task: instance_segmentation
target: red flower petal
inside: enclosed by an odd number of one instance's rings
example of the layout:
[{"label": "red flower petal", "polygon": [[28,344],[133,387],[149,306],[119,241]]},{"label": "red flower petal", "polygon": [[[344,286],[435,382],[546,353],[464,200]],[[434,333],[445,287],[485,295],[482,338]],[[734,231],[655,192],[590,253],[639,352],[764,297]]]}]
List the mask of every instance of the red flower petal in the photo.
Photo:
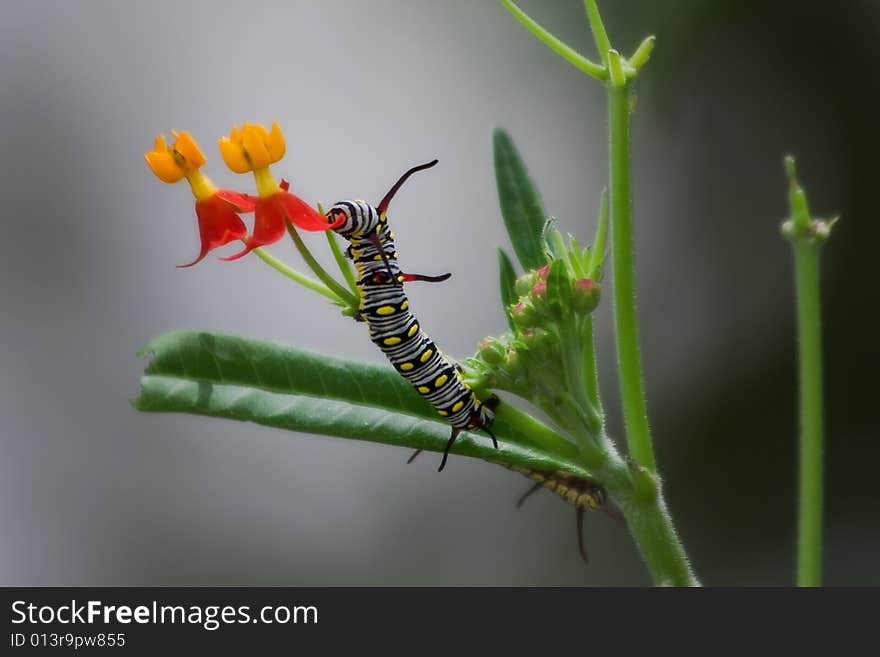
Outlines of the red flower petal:
[{"label": "red flower petal", "polygon": [[285,232],[284,214],[279,202],[279,194],[275,194],[269,197],[255,199],[255,218],[253,234],[247,237],[246,246],[243,250],[231,256],[219,258],[224,261],[233,261],[245,256],[255,248],[274,243],[281,239]]},{"label": "red flower petal", "polygon": [[254,211],[255,206],[257,199],[250,195],[230,190],[221,190],[216,193],[216,196],[234,207],[237,213],[248,213]]},{"label": "red flower petal", "polygon": [[300,228],[309,231],[325,231],[331,228],[335,224],[329,224],[324,216],[319,213],[304,201],[291,193],[285,192],[279,194],[275,194],[279,199],[287,218],[295,225]]},{"label": "red flower petal", "polygon": [[247,228],[229,202],[220,197],[219,193],[208,199],[196,202],[196,211],[201,243],[201,249],[197,259],[185,265],[177,265],[181,268],[191,267],[203,259],[209,251],[233,241],[243,239],[247,233]]}]

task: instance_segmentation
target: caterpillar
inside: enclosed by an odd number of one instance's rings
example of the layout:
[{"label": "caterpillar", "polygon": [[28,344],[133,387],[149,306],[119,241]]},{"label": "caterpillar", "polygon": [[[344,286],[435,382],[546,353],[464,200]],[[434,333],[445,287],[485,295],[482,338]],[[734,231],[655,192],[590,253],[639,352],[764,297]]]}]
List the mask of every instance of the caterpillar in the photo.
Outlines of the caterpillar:
[{"label": "caterpillar", "polygon": [[584,562],[589,562],[584,536],[583,525],[585,510],[601,509],[617,520],[622,521],[620,517],[605,507],[606,494],[603,487],[594,481],[561,471],[546,471],[534,470],[511,464],[502,464],[506,468],[519,473],[535,481],[534,485],[521,496],[515,505],[518,509],[534,493],[542,488],[550,490],[575,507],[576,511],[576,524],[579,552]]},{"label": "caterpillar", "polygon": [[436,166],[436,160],[414,167],[405,172],[376,206],[360,201],[338,201],[327,212],[328,221],[336,225],[333,230],[349,242],[347,255],[354,263],[357,273],[357,284],[360,294],[360,319],[366,322],[372,342],[378,346],[399,373],[452,425],[451,434],[446,444],[438,471],[444,470],[449,451],[460,433],[472,428],[488,433],[497,449],[497,440],[489,428],[494,418],[495,397],[482,403],[462,378],[460,367],[444,355],[411,312],[403,283],[414,281],[438,282],[448,279],[451,274],[437,276],[403,273],[399,267],[393,234],[387,222],[386,212],[394,195],[412,174]]}]

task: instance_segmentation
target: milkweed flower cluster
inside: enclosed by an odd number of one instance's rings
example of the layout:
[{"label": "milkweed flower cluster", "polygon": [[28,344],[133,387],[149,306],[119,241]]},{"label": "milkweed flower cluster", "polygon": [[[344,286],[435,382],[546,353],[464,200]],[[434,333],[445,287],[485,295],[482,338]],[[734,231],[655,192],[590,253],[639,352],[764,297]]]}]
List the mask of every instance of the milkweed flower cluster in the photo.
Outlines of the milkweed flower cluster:
[{"label": "milkweed flower cluster", "polygon": [[[155,175],[163,182],[173,184],[186,178],[194,196],[201,246],[197,259],[179,267],[189,267],[199,262],[212,250],[234,241],[244,241],[244,249],[221,260],[236,260],[256,248],[276,242],[284,235],[287,221],[307,231],[324,231],[333,227],[323,216],[301,199],[290,192],[287,182],[278,183],[268,166],[281,160],[286,150],[285,138],[276,122],[268,131],[263,125],[244,123],[240,129],[234,125],[228,137],[221,138],[218,143],[223,160],[232,171],[238,173],[252,172],[256,182],[257,196],[216,187],[200,170],[207,159],[189,132],[171,132],[175,140],[170,146],[162,134],[156,138],[152,151],[145,153],[146,162]],[[241,215],[254,212],[254,230],[249,234]]]},{"label": "milkweed flower cluster", "polygon": [[596,443],[581,447],[594,452],[600,439],[603,420],[599,399],[588,392],[596,379],[595,362],[592,356],[592,314],[599,302],[601,293],[599,268],[592,266],[592,249],[581,249],[575,244],[568,248],[558,247],[554,253],[548,253],[548,264],[525,273],[514,282],[514,302],[507,308],[511,324],[511,332],[483,340],[476,356],[466,360],[466,378],[474,387],[504,390],[534,402],[561,426],[580,426]]}]

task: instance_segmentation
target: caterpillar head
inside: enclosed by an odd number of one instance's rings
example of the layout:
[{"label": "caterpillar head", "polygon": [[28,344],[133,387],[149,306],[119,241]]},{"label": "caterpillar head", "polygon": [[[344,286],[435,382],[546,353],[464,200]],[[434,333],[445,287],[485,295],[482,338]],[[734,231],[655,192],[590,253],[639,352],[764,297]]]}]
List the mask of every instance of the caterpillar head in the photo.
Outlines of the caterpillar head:
[{"label": "caterpillar head", "polygon": [[334,230],[339,234],[347,239],[362,238],[376,231],[380,224],[385,219],[380,214],[377,208],[362,201],[341,201],[334,204],[327,213],[327,219],[332,223],[342,221]]},{"label": "caterpillar head", "polygon": [[383,198],[377,206],[373,206],[362,201],[342,201],[335,204],[327,214],[327,218],[333,223],[341,220],[344,216],[344,221],[333,230],[348,239],[365,237],[376,231],[379,226],[385,221],[385,214],[392,199],[401,186],[413,173],[427,169],[436,165],[438,161],[436,159],[428,163],[413,167],[403,174]]}]

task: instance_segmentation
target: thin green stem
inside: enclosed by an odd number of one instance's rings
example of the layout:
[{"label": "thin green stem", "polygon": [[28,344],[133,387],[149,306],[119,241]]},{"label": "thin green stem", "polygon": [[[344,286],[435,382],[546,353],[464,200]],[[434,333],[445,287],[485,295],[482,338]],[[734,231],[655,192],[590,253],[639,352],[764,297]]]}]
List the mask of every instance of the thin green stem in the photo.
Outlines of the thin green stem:
[{"label": "thin green stem", "polygon": [[599,12],[597,4],[595,0],[583,0],[596,46],[600,56],[606,67],[608,66],[608,53],[612,48],[611,44]]},{"label": "thin green stem", "polygon": [[596,358],[592,317],[588,316],[582,319],[580,334],[581,354],[587,394],[591,404],[598,418],[600,426],[604,423],[604,415],[599,388],[598,371]]},{"label": "thin green stem", "polygon": [[273,256],[267,251],[260,247],[253,249],[253,252],[266,263],[285,276],[322,295],[334,302],[344,306],[345,302],[337,295],[320,282],[310,277],[295,270]]},{"label": "thin green stem", "polygon": [[357,297],[339,283],[331,276],[324,269],[311,254],[295,227],[290,221],[286,222],[287,229],[296,247],[300,254],[312,270],[325,285],[343,300],[344,305],[351,307],[356,307],[358,303]]},{"label": "thin green stem", "polygon": [[829,222],[812,218],[806,194],[797,180],[795,162],[793,156],[786,156],[785,165],[790,184],[789,193],[790,219],[783,224],[783,233],[792,244],[795,264],[795,281],[798,321],[800,413],[800,486],[798,520],[798,552],[797,585],[802,586],[820,586],[823,513],[823,412],[820,280],[820,249],[836,219]]},{"label": "thin green stem", "polygon": [[557,38],[541,26],[510,0],[500,0],[502,5],[542,42],[568,62],[585,73],[597,79],[603,80],[607,77],[605,67],[590,60]]},{"label": "thin green stem", "polygon": [[647,62],[655,45],[656,38],[652,35],[644,39],[637,48],[633,55],[626,61],[636,74]]},{"label": "thin green stem", "polygon": [[609,86],[610,160],[610,188],[611,202],[613,291],[616,344],[621,395],[628,447],[632,458],[652,472],[657,470],[648,420],[641,361],[636,309],[633,232],[632,227],[630,182],[629,85],[619,87]]},{"label": "thin green stem", "polygon": [[513,426],[528,437],[535,444],[555,453],[575,455],[578,451],[574,444],[564,438],[547,426],[527,413],[506,402],[501,402],[496,409],[495,414],[496,418]]},{"label": "thin green stem", "polygon": [[822,519],[823,513],[823,411],[819,263],[819,244],[804,240],[794,243],[795,275],[798,316],[801,442],[800,451],[800,481],[798,563],[797,582],[799,586],[819,586],[821,582]]},{"label": "thin green stem", "polygon": [[336,234],[333,231],[329,230],[325,233],[332,253],[337,264],[347,283],[353,294],[359,295],[356,279],[354,273],[337,240]]}]

